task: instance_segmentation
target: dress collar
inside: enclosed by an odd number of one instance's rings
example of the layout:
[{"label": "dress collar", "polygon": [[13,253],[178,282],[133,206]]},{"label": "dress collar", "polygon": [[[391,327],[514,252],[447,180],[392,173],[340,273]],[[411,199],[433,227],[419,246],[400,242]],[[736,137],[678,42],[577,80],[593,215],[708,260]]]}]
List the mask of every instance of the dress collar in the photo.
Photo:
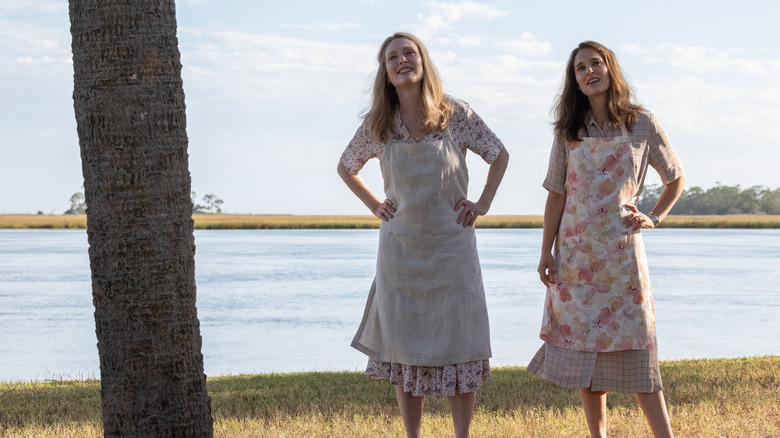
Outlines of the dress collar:
[{"label": "dress collar", "polygon": [[585,116],[585,124],[586,132],[592,136],[599,136],[604,137],[605,135],[602,129],[598,125],[593,117],[592,112],[588,111]]}]

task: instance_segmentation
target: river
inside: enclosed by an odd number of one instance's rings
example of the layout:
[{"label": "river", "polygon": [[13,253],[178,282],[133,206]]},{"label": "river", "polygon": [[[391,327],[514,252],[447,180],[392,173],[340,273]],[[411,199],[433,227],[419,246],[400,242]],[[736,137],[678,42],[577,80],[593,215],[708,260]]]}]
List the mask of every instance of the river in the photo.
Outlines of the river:
[{"label": "river", "polygon": [[[197,230],[196,234],[196,278],[205,370],[207,375],[309,371],[362,370],[367,358],[349,346],[360,320],[375,268],[378,230]],[[657,229],[644,232],[655,299],[660,359],[735,357],[780,354],[780,241],[780,230]],[[82,230],[0,230],[0,381],[99,377],[86,233]],[[477,230],[477,235],[491,323],[492,366],[525,366],[541,343],[538,337],[544,291],[536,273],[541,230]]]}]

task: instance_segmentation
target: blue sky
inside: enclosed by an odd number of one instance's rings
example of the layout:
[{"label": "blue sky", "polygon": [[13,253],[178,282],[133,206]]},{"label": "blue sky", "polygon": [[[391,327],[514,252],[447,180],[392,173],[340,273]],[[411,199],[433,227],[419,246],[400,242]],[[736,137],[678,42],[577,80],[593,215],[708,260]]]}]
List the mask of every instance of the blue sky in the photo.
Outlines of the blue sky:
[{"label": "blue sky", "polygon": [[[548,2],[502,1],[435,2],[417,1],[331,1],[241,2],[233,0],[178,0],[177,15],[187,109],[190,163],[194,189],[200,196],[212,192],[225,201],[224,210],[231,213],[370,214],[335,174],[338,158],[360,123],[359,115],[369,103],[368,92],[375,69],[375,54],[384,38],[396,31],[413,32],[425,42],[450,94],[471,104],[503,141],[512,158],[491,214],[542,214],[546,192],[541,187],[551,143],[550,108],[559,88],[567,55],[582,40],[597,40],[615,51],[641,102],[657,116],[686,168],[689,186],[711,187],[717,184],[780,187],[780,142],[776,126],[780,108],[780,33],[777,29],[780,3],[761,1]],[[82,188],[82,174],[72,101],[72,71],[67,1],[54,0],[0,0],[0,185],[5,189],[0,213],[63,213],[71,195]],[[488,167],[475,155],[469,155],[473,197],[477,197]],[[375,159],[360,173],[381,198],[381,183]],[[660,182],[653,172],[648,183]]]}]

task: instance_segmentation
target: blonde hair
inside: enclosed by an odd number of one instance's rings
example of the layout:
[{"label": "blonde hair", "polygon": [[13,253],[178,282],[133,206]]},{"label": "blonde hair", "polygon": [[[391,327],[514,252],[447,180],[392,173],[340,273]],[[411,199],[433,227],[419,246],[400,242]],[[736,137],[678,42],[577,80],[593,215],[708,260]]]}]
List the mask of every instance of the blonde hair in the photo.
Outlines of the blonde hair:
[{"label": "blonde hair", "polygon": [[563,89],[556,101],[554,127],[570,141],[580,140],[580,131],[585,125],[585,116],[590,107],[589,99],[578,88],[574,68],[574,60],[579,51],[586,48],[593,49],[601,55],[605,62],[609,76],[610,84],[607,95],[607,109],[610,122],[615,126],[625,123],[629,131],[638,118],[638,113],[645,109],[635,101],[634,91],[630,86],[624,76],[614,53],[603,45],[593,41],[586,41],[579,44],[577,48],[573,50],[567,64]]},{"label": "blonde hair", "polygon": [[389,131],[396,133],[393,127],[393,118],[399,105],[399,99],[395,88],[389,81],[386,68],[385,52],[389,44],[397,38],[403,38],[411,41],[418,47],[420,54],[424,73],[421,85],[422,89],[419,105],[424,129],[426,133],[445,129],[454,111],[452,99],[444,93],[440,77],[430,57],[426,48],[418,38],[408,33],[398,32],[387,38],[380,47],[377,58],[378,66],[372,93],[372,105],[362,116],[368,132],[375,141],[386,144]]}]

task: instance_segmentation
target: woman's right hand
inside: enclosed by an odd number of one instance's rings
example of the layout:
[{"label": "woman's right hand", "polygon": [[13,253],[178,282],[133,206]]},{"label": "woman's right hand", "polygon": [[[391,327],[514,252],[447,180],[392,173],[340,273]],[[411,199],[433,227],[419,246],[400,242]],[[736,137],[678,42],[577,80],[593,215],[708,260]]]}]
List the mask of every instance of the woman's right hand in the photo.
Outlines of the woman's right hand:
[{"label": "woman's right hand", "polygon": [[396,211],[393,205],[393,202],[389,199],[385,199],[385,201],[378,206],[374,211],[373,214],[384,221],[391,219]]},{"label": "woman's right hand", "polygon": [[537,271],[539,273],[541,282],[546,286],[549,287],[555,284],[554,275],[556,272],[554,266],[554,260],[552,254],[549,252],[543,252],[541,256]]}]

